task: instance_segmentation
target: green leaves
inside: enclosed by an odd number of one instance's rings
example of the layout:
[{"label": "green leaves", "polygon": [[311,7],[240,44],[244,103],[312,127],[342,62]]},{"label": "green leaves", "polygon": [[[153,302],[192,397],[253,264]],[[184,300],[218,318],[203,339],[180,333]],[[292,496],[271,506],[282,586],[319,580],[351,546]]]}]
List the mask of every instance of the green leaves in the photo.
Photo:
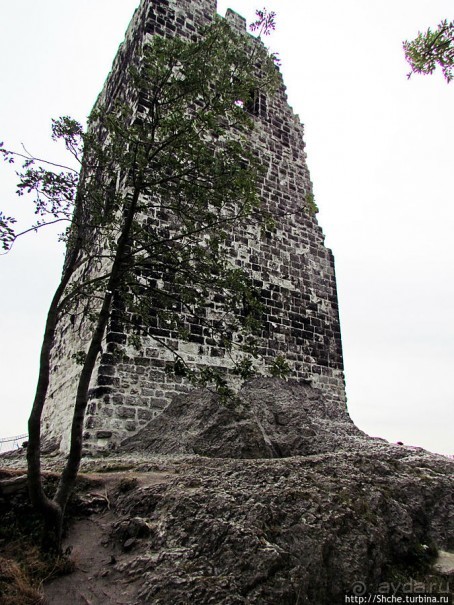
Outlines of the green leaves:
[{"label": "green leaves", "polygon": [[[43,226],[52,220],[69,220],[68,249],[76,253],[75,271],[59,306],[59,313],[69,314],[75,329],[96,324],[99,302],[114,297],[125,330],[130,332],[128,343],[140,348],[140,336],[148,334],[161,346],[173,346],[161,336],[190,340],[201,333],[233,359],[227,362],[243,379],[254,371],[249,356],[256,355],[256,343],[252,335],[261,332],[262,307],[248,274],[231,262],[232,230],[244,226],[259,203],[257,184],[262,168],[248,141],[256,119],[245,109],[252,94],[272,94],[279,81],[273,60],[259,40],[235,33],[225,20],[218,18],[194,41],[153,36],[129,74],[122,94],[104,105],[98,105],[90,116],[88,132],[84,132],[80,124],[66,115],[52,122],[52,139],[61,141],[81,166],[81,172],[0,148],[6,162],[19,158],[24,162],[17,191],[19,195],[32,195],[38,221],[32,228]],[[213,383],[219,391],[228,392],[221,370],[190,371],[178,357],[173,370],[200,384]],[[7,250],[15,239],[14,218],[0,215],[0,241]],[[265,34],[274,28],[274,13],[261,12],[258,16],[256,31]],[[106,290],[114,267],[116,288]],[[84,362],[82,354],[77,354],[76,363]],[[246,356],[238,363],[238,350]]]},{"label": "green leaves", "polygon": [[0,153],[3,157],[4,161],[10,164],[13,164],[15,160],[14,155],[14,153],[4,148],[4,142],[0,142]]},{"label": "green leaves", "polygon": [[[91,118],[91,130],[103,143],[89,162],[90,168],[99,162],[101,181],[106,178],[106,166],[115,165],[119,186],[139,193],[139,205],[130,230],[122,283],[117,292],[128,310],[124,315],[125,322],[132,316],[137,330],[144,331],[162,346],[168,346],[163,335],[190,340],[201,333],[228,355],[238,348],[251,356],[257,347],[253,338],[232,339],[234,333],[250,334],[260,331],[262,310],[259,299],[244,271],[229,263],[232,229],[244,224],[258,205],[257,182],[262,167],[247,142],[255,121],[238,101],[249,99],[252,90],[271,94],[277,83],[275,66],[262,44],[251,38],[237,35],[224,20],[218,19],[194,42],[173,38],[153,37],[130,75],[131,85],[127,98],[104,108],[100,106]],[[218,369],[209,368],[198,372],[187,367],[181,358],[177,358],[172,370],[189,380],[215,384],[218,389],[226,389]],[[121,219],[124,212],[120,203],[113,222],[99,226],[99,240],[115,242],[114,232],[123,230]],[[246,360],[236,368],[241,376],[249,375],[253,365]],[[93,187],[93,180],[89,172],[86,183]],[[271,28],[273,17],[269,16],[266,27]]]},{"label": "green leaves", "polygon": [[314,215],[319,212],[319,209],[315,201],[315,197],[313,193],[309,192],[306,196],[306,204],[310,214]]},{"label": "green leaves", "polygon": [[256,10],[256,14],[257,20],[250,25],[250,30],[254,32],[258,31],[259,38],[261,34],[268,35],[275,30],[276,24],[276,13],[273,11],[268,12],[266,8],[263,8],[263,10]]},{"label": "green leaves", "polygon": [[56,141],[63,140],[66,148],[79,162],[83,153],[85,135],[81,124],[69,116],[63,116],[55,120],[52,120],[52,140]]},{"label": "green leaves", "polygon": [[290,367],[288,363],[284,357],[279,354],[273,361],[271,368],[271,372],[272,376],[279,378],[285,378],[289,375],[290,371]]},{"label": "green leaves", "polygon": [[419,32],[417,37],[412,41],[404,41],[403,46],[406,60],[410,64],[411,70],[407,75],[409,79],[413,73],[432,74],[438,65],[441,67],[443,75],[448,83],[452,80],[453,76],[454,58],[454,21],[443,20],[434,32],[429,27],[425,33]]},{"label": "green leaves", "polygon": [[236,362],[234,368],[233,373],[239,376],[245,380],[254,376],[255,372],[252,359],[249,357],[244,357]]},{"label": "green leaves", "polygon": [[[0,142],[0,152],[7,163],[13,164],[17,161],[22,162],[22,170],[16,172],[19,179],[16,192],[19,197],[30,196],[34,209],[34,213],[40,217],[36,223],[27,226],[17,233],[12,225],[17,223],[15,218],[1,215],[0,224],[0,242],[6,252],[10,250],[17,238],[31,231],[35,231],[47,225],[59,222],[71,222],[73,215],[76,194],[79,183],[79,176],[78,171],[68,166],[64,166],[29,154],[24,147],[24,153],[5,149],[4,145]],[[56,141],[62,139],[67,149],[76,159],[80,159],[83,149],[83,134],[81,125],[76,121],[67,117],[63,117],[52,121],[52,139]]]},{"label": "green leaves", "polygon": [[13,226],[17,222],[15,218],[6,215],[0,211],[0,243],[4,251],[8,252],[15,240],[15,232]]}]

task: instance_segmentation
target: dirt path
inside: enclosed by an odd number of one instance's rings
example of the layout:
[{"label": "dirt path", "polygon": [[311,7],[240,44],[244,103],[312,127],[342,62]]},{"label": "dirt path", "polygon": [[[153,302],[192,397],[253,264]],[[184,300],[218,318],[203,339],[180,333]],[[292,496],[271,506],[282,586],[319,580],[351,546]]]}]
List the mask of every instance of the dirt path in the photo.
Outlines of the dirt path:
[{"label": "dirt path", "polygon": [[[44,586],[46,605],[130,605],[134,602],[138,590],[137,579],[129,581],[125,575],[117,572],[114,567],[119,558],[124,562],[129,556],[117,548],[109,540],[112,524],[119,519],[113,511],[109,510],[104,513],[92,515],[88,518],[76,520],[71,527],[64,542],[64,548],[71,547],[71,558],[76,566],[75,573],[61,577]],[[148,485],[167,482],[173,474],[163,473],[128,473],[91,473],[86,475],[87,478],[94,479],[102,482],[102,488],[97,487],[97,492],[105,492],[107,502],[118,483],[126,478],[136,480],[138,485]]]},{"label": "dirt path", "polygon": [[107,542],[111,523],[114,519],[113,515],[107,514],[77,521],[72,527],[65,544],[73,546],[71,556],[76,565],[76,571],[69,575],[57,579],[45,587],[45,593],[48,605],[128,605],[134,601],[134,590],[132,585],[124,584],[119,585],[114,579],[115,572],[112,568],[112,564],[115,560],[115,553],[113,549]]}]

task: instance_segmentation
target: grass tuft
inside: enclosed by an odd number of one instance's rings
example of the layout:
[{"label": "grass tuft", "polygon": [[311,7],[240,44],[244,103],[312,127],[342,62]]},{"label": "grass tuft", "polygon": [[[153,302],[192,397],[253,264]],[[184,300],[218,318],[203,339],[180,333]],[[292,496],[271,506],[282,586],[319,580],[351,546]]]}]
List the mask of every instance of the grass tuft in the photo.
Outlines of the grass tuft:
[{"label": "grass tuft", "polygon": [[31,582],[29,577],[22,567],[17,562],[0,556],[0,596],[2,605],[40,605],[44,603],[44,598],[41,590],[38,590]]}]

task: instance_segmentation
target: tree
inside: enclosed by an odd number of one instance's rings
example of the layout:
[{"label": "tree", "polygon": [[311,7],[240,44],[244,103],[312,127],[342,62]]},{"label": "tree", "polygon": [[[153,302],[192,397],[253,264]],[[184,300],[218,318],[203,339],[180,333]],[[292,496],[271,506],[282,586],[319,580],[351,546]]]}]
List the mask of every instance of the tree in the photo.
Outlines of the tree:
[{"label": "tree", "polygon": [[403,45],[406,60],[411,65],[411,70],[407,77],[410,77],[414,73],[431,74],[435,71],[437,64],[441,67],[443,75],[448,83],[452,80],[453,76],[454,56],[454,21],[443,20],[434,32],[429,27],[425,33],[419,32],[417,37],[411,41],[405,41]]},{"label": "tree", "polygon": [[[38,217],[35,223],[16,234],[15,227],[17,221],[15,217],[7,216],[0,210],[0,242],[5,254],[9,252],[18,238],[28,233],[56,223],[68,223],[72,220],[75,198],[79,181],[79,171],[74,168],[32,156],[24,147],[23,153],[15,152],[5,148],[3,142],[0,142],[0,152],[5,162],[12,164],[21,159],[23,163],[22,168],[23,172],[17,172],[19,179],[16,194],[21,197],[33,193],[35,197],[33,204],[35,213]],[[83,141],[84,135],[81,125],[76,121],[66,116],[56,120],[52,120],[52,137],[53,141],[63,140],[67,151],[81,164],[83,153]]]},{"label": "tree", "polygon": [[[90,118],[88,133],[83,133],[79,124],[67,118],[54,122],[54,137],[63,138],[68,150],[81,162],[80,177],[68,181],[62,172],[54,176],[27,157],[18,190],[35,192],[37,213],[45,217],[33,229],[53,220],[71,220],[66,236],[68,249],[61,280],[50,305],[41,352],[38,386],[29,422],[28,469],[29,490],[33,504],[42,512],[45,524],[45,548],[60,550],[63,515],[78,473],[82,449],[82,434],[90,381],[115,299],[128,304],[128,316],[121,319],[145,326],[156,309],[182,335],[185,328],[181,312],[197,317],[209,298],[218,294],[225,312],[221,320],[210,326],[222,344],[228,348],[231,329],[241,327],[249,333],[254,327],[256,299],[246,274],[229,264],[226,243],[232,225],[249,217],[257,203],[256,183],[261,168],[246,139],[254,123],[245,108],[252,93],[261,89],[269,90],[276,84],[276,67],[260,42],[234,33],[226,22],[216,19],[197,42],[154,37],[130,74],[127,96],[97,108]],[[73,414],[70,451],[54,497],[45,494],[41,473],[41,417],[49,383],[50,357],[59,320],[65,315],[74,318],[74,322],[90,322],[90,337],[86,348],[78,356],[81,366]],[[0,216],[0,233],[5,249],[10,248],[16,237],[13,217]],[[221,377],[208,370],[200,379],[206,381],[213,380],[221,390],[225,385]],[[264,34],[274,22],[265,11],[258,19],[267,20],[260,29]],[[175,358],[175,370],[188,373],[181,359]],[[254,340],[245,338],[245,349],[251,351]],[[4,158],[10,161],[15,156],[3,149]],[[248,364],[238,363],[238,372],[244,372]],[[248,312],[236,313],[247,301]]]}]

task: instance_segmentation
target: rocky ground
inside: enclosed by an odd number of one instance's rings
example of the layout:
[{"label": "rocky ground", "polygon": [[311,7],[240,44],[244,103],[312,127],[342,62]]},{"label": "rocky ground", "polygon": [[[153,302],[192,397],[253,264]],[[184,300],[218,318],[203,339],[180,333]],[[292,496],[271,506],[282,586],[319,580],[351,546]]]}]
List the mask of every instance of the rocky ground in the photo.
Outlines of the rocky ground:
[{"label": "rocky ground", "polygon": [[[79,491],[66,543],[71,548],[77,571],[45,586],[48,605],[149,605],[333,605],[344,603],[344,593],[412,591],[443,592],[454,586],[452,554],[454,550],[453,462],[444,457],[366,437],[345,418],[325,419],[318,394],[293,384],[261,383],[241,395],[244,403],[216,412],[212,394],[185,401],[205,401],[192,407],[179,402],[155,425],[138,436],[135,449],[130,439],[123,450],[102,458],[85,458],[82,467],[83,489]],[[23,456],[3,457],[3,466],[22,467]],[[55,471],[62,462],[58,457],[48,457],[44,465]],[[174,435],[181,430],[181,437],[164,446],[169,430]],[[284,457],[291,441],[299,455]],[[437,551],[442,551],[437,572],[432,566]],[[193,418],[192,430],[185,430],[190,414]],[[299,397],[299,412],[293,411]]]}]

